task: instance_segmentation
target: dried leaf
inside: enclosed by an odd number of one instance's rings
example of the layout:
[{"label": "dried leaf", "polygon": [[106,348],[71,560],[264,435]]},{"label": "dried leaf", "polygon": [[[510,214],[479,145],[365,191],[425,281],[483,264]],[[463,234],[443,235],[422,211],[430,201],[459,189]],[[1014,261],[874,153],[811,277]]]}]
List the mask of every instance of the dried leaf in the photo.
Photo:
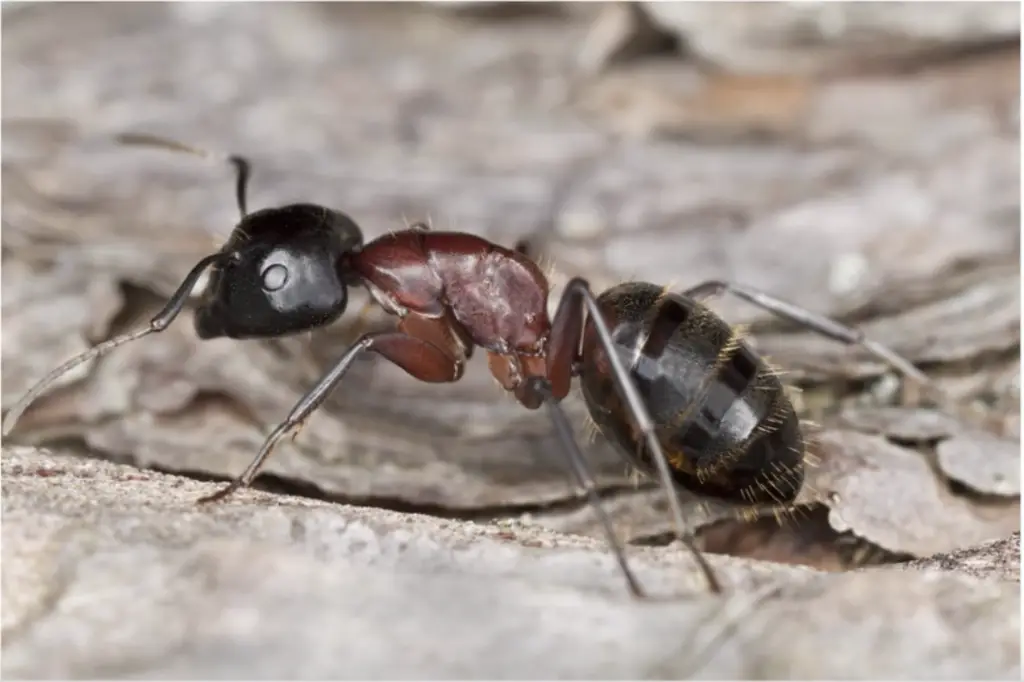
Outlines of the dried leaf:
[{"label": "dried leaf", "polygon": [[964,424],[949,416],[933,410],[910,408],[870,408],[843,411],[842,422],[860,430],[880,433],[891,439],[906,442],[936,442],[937,460],[944,474],[982,494],[1020,497],[1020,441],[983,432]]},{"label": "dried leaf", "polygon": [[[1019,493],[1008,492],[1003,499],[954,494],[935,476],[924,453],[897,446],[881,438],[846,430],[825,430],[815,434],[813,466],[808,466],[806,483],[797,508],[777,516],[769,506],[756,511],[744,506],[709,502],[685,493],[683,497],[687,521],[693,531],[699,531],[708,550],[812,565],[831,570],[882,558],[866,556],[854,538],[858,537],[890,554],[923,557],[981,543],[1019,530]],[[672,537],[675,531],[660,489],[621,493],[605,503],[621,537],[635,540]],[[989,489],[1000,474],[1012,482],[1020,479],[997,468],[1019,471],[1019,449],[1004,440],[1000,447],[982,446],[966,453],[976,465],[982,452],[992,458],[987,468],[979,466],[969,477],[943,461],[951,476],[962,475],[965,483],[984,479]],[[602,538],[601,528],[588,506],[569,512],[550,512],[530,515],[533,521],[561,531]],[[826,525],[816,508],[820,505],[830,511]]]},{"label": "dried leaf", "polygon": [[806,490],[832,509],[831,524],[839,531],[849,531],[889,551],[924,557],[1006,536],[1020,529],[1020,497],[995,500],[978,500],[952,493],[937,477],[922,454],[893,444],[882,438],[849,431],[824,431],[819,437],[820,466],[810,470]]},{"label": "dried leaf", "polygon": [[1021,464],[1020,460],[1021,450],[1020,440],[1014,441],[985,434],[975,433],[952,438],[937,445],[937,457],[943,471],[956,480],[981,493],[1019,498],[1021,490],[1020,479]]},{"label": "dried leaf", "polygon": [[918,442],[937,441],[964,432],[964,427],[956,418],[935,410],[909,407],[870,407],[866,408],[850,408],[843,411],[841,421],[847,427],[862,431],[878,433],[895,440],[906,442]]}]

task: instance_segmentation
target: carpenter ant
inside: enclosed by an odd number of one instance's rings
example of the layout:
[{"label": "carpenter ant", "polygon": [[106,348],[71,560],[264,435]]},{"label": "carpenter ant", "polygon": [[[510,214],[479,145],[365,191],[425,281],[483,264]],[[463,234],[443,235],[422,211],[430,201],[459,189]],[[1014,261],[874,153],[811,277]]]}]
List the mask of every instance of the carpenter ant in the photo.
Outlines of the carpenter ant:
[{"label": "carpenter ant", "polygon": [[[791,503],[802,486],[804,445],[798,418],[775,372],[699,299],[726,292],[845,344],[857,344],[925,387],[930,380],[906,360],[855,330],[755,290],[721,281],[706,282],[678,294],[645,282],[627,282],[595,296],[586,280],[574,277],[567,285],[552,319],[548,314],[549,283],[524,248],[509,249],[465,232],[436,232],[421,223],[365,243],[359,225],[342,212],[306,203],[247,212],[246,191],[252,165],[242,157],[228,156],[236,172],[236,199],[241,217],[224,247],[196,263],[161,311],[145,327],[96,345],[48,374],[9,411],[2,425],[5,437],[28,405],[62,374],[121,345],[167,328],[181,311],[204,270],[213,269],[193,322],[199,338],[266,339],[322,327],[335,321],[346,311],[348,286],[364,285],[374,301],[399,319],[395,330],[362,334],[270,433],[255,458],[240,476],[199,503],[218,501],[252,482],[277,442],[300,427],[338,385],[359,354],[372,351],[424,382],[458,382],[475,348],[484,349],[494,378],[527,409],[547,408],[575,483],[584,490],[633,596],[645,594],[630,568],[597,493],[593,473],[582,454],[560,404],[570,390],[572,378],[579,376],[590,415],[620,453],[644,472],[658,477],[668,498],[678,538],[694,556],[714,593],[722,591],[717,577],[689,536],[674,485],[698,494],[749,503]],[[121,135],[118,141],[205,155],[210,153],[149,135]]]}]

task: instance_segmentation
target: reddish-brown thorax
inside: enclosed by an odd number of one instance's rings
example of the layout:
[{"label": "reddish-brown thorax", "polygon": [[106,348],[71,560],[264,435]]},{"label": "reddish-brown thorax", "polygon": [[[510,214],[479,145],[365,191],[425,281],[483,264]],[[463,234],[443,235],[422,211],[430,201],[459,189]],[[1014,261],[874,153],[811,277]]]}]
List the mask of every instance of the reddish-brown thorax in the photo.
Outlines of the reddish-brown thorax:
[{"label": "reddish-brown thorax", "polygon": [[[506,390],[514,391],[522,403],[524,398],[520,389],[526,377],[547,375],[546,348],[551,326],[547,311],[548,281],[536,264],[524,255],[470,234],[410,229],[387,235],[371,242],[352,258],[350,265],[363,279],[371,295],[389,312],[403,318],[417,316],[459,327],[451,331],[454,335],[486,350],[491,373]],[[403,328],[425,340],[434,341],[415,332],[424,324],[406,324]]]}]

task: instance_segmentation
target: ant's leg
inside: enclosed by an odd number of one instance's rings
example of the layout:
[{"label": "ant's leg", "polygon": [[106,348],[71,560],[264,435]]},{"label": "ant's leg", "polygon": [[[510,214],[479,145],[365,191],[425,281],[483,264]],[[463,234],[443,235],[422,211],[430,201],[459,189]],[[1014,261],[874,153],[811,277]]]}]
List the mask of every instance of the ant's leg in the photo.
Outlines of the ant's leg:
[{"label": "ant's leg", "polygon": [[67,361],[49,373],[33,386],[5,415],[2,426],[2,434],[5,438],[14,427],[20,417],[36,398],[43,394],[50,385],[73,368],[89,360],[105,355],[117,347],[151,334],[164,331],[181,312],[203,272],[209,267],[223,258],[222,254],[214,254],[201,259],[187,275],[165,305],[150,321],[147,326],[100,343]]},{"label": "ant's leg", "polygon": [[526,390],[532,396],[539,398],[547,407],[562,446],[561,451],[565,458],[576,484],[583,489],[598,519],[610,548],[626,580],[631,593],[639,599],[646,596],[637,579],[629,567],[622,547],[615,535],[611,521],[606,512],[598,495],[594,476],[575,440],[569,421],[557,400],[553,395],[550,381],[542,377],[533,376],[527,379]]},{"label": "ant's leg", "polygon": [[355,342],[319,381],[315,386],[302,396],[285,420],[277,426],[265,440],[257,455],[241,475],[224,488],[199,500],[201,504],[223,499],[238,489],[249,486],[279,440],[302,425],[336,387],[360,354],[364,352],[375,352],[421,381],[432,383],[444,383],[458,380],[462,375],[464,362],[430,343],[400,331],[391,331],[364,335]]},{"label": "ant's leg", "polygon": [[[979,417],[977,413],[949,396],[908,360],[886,346],[867,338],[862,331],[752,288],[719,280],[715,280],[702,283],[683,292],[684,297],[701,298],[722,293],[730,293],[752,304],[790,321],[803,326],[826,337],[848,345],[859,345],[876,358],[896,369],[911,380],[942,408],[950,411],[969,421],[976,422]],[[1000,419],[985,419],[985,427],[1002,432],[1006,429]]]},{"label": "ant's leg", "polygon": [[556,313],[548,345],[549,373],[555,399],[563,398],[568,389],[568,380],[584,328],[582,310],[585,306],[610,363],[613,377],[638,428],[643,434],[658,471],[660,481],[668,499],[678,539],[691,552],[704,574],[712,592],[721,592],[721,587],[712,568],[690,538],[671,475],[669,465],[655,431],[655,425],[640,395],[618,353],[596,300],[586,280],[576,277],[567,283]]},{"label": "ant's leg", "polygon": [[116,140],[123,144],[133,146],[145,146],[161,148],[168,150],[191,154],[206,158],[213,158],[230,164],[236,169],[236,199],[241,218],[245,218],[247,214],[247,187],[251,172],[252,166],[249,160],[239,155],[219,153],[188,145],[177,141],[148,134],[126,133],[115,136]]},{"label": "ant's leg", "polygon": [[909,361],[885,346],[866,338],[863,332],[801,307],[787,302],[755,289],[722,281],[708,281],[684,291],[683,295],[692,298],[702,298],[723,293],[730,293],[752,304],[790,321],[804,326],[831,339],[850,345],[861,345],[873,355],[921,384],[930,384],[931,380]]}]

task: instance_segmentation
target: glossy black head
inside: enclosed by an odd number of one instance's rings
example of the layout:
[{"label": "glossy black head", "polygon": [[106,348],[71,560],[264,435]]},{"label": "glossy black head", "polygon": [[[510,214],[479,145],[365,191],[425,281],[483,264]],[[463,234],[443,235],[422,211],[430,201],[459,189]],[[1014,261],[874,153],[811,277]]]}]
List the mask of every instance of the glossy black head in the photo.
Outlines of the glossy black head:
[{"label": "glossy black head", "polygon": [[347,304],[347,285],[352,279],[344,270],[344,257],[362,247],[363,239],[360,228],[345,214],[312,204],[296,204],[251,213],[241,221],[222,250],[227,258],[212,270],[210,282],[195,318],[196,334],[204,340],[224,336],[237,339],[275,337],[310,330],[333,322],[344,312]]}]

